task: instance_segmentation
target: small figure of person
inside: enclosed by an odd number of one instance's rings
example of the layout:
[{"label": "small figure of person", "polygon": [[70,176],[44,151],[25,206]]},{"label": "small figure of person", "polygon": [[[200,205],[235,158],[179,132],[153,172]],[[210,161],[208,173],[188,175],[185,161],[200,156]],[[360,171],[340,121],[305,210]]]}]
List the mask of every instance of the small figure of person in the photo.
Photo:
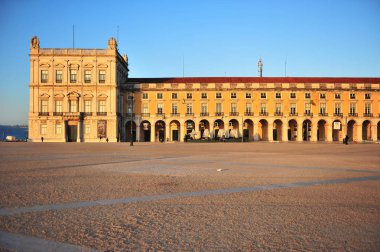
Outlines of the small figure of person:
[{"label": "small figure of person", "polygon": [[44,137],[41,137],[41,142],[44,142]]},{"label": "small figure of person", "polygon": [[345,137],[345,144],[348,145],[349,136],[347,134]]},{"label": "small figure of person", "polygon": [[107,144],[109,141],[108,136],[106,139]]},{"label": "small figure of person", "polygon": [[102,139],[102,136],[98,137],[100,138],[100,143]]}]

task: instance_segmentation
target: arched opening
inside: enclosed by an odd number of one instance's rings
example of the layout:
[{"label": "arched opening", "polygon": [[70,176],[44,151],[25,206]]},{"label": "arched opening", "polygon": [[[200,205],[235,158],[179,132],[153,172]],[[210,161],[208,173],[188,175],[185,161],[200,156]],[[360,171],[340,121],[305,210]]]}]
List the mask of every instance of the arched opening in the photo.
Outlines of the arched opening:
[{"label": "arched opening", "polygon": [[239,136],[239,122],[235,119],[233,119],[229,121],[229,125],[228,130],[227,129],[225,136],[226,134],[226,138],[238,138]]},{"label": "arched opening", "polygon": [[211,138],[210,125],[208,121],[204,119],[205,120],[201,120],[199,124],[199,129],[200,135],[202,139],[207,139]]},{"label": "arched opening", "polygon": [[332,125],[332,135],[333,141],[340,141],[340,140],[342,137],[342,126],[340,120],[335,120]]},{"label": "arched opening", "polygon": [[263,119],[259,121],[258,129],[259,135],[260,140],[264,141],[268,141],[268,122],[264,119]]},{"label": "arched opening", "polygon": [[142,121],[140,125],[140,142],[150,142],[151,132],[151,125],[149,121]]},{"label": "arched opening", "polygon": [[184,128],[185,126],[185,132],[189,138],[194,139],[198,138],[197,133],[195,130],[195,124],[193,120],[189,120],[185,121]]},{"label": "arched opening", "polygon": [[308,120],[304,120],[302,126],[302,133],[303,141],[310,141],[311,135],[311,121],[307,119]]},{"label": "arched opening", "polygon": [[282,130],[283,124],[281,120],[277,119],[276,119],[273,124],[273,141],[282,141],[283,138],[282,134]]},{"label": "arched opening", "polygon": [[171,121],[169,126],[170,128],[169,135],[170,133],[169,139],[172,141],[180,141],[180,125],[179,121],[175,120]]},{"label": "arched opening", "polygon": [[371,140],[371,122],[369,120],[365,120],[362,125],[362,140],[367,141]]},{"label": "arched opening", "polygon": [[164,142],[166,137],[165,134],[165,128],[166,126],[164,121],[160,120],[155,123],[155,141]]},{"label": "arched opening", "polygon": [[243,133],[244,141],[252,141],[254,138],[253,134],[253,130],[254,124],[253,126],[253,121],[249,119],[247,119],[244,121],[243,128]]},{"label": "arched opening", "polygon": [[131,128],[131,121],[127,121],[126,124],[126,142],[130,142],[131,141],[131,137],[132,135],[132,139],[135,143],[136,139],[136,123],[134,122],[132,122],[132,131]]},{"label": "arched opening", "polygon": [[288,141],[296,141],[297,137],[297,121],[292,119],[293,120],[290,120],[288,124],[289,124],[288,135]]},{"label": "arched opening", "polygon": [[357,125],[355,121],[354,120],[350,120],[347,125],[347,134],[349,138],[349,141],[354,141],[354,139],[357,139]]},{"label": "arched opening", "polygon": [[326,130],[327,132],[326,126],[327,124],[325,120],[319,120],[318,123],[317,136],[317,140],[320,141],[324,141],[328,140],[326,138]]},{"label": "arched opening", "polygon": [[218,119],[214,121],[214,139],[219,140],[220,138],[224,138],[224,122],[220,119]]}]

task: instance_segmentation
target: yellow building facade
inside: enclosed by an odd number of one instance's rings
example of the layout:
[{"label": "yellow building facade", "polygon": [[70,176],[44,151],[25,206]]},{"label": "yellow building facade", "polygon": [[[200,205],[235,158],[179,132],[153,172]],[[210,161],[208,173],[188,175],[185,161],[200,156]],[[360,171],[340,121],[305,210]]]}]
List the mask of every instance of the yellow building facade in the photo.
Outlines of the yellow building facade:
[{"label": "yellow building facade", "polygon": [[322,141],[326,142],[341,141],[347,134],[350,141],[378,141],[380,137],[380,78],[304,78],[236,77],[172,78],[128,78],[128,58],[118,53],[116,39],[110,38],[107,49],[54,49],[40,48],[38,37],[31,39],[30,60],[30,73],[29,140],[34,141],[74,142],[129,141],[154,142],[180,142],[190,139],[202,141],[222,141],[226,140],[245,141]]},{"label": "yellow building facade", "polygon": [[[140,141],[184,141],[186,134],[195,139],[227,139],[236,138],[246,141],[323,141],[327,142],[342,141],[347,133],[350,141],[378,141],[380,134],[380,78],[249,78],[229,77],[217,78],[188,78],[128,79],[129,87],[134,89],[136,100],[135,117],[132,130],[136,132],[136,138]],[[127,123],[127,133],[130,129],[130,123]]]},{"label": "yellow building facade", "polygon": [[122,109],[123,99],[122,90],[128,78],[128,60],[126,55],[122,56],[118,53],[116,40],[112,37],[108,42],[108,49],[62,49],[40,48],[38,37],[33,37],[30,44],[30,81],[29,88],[30,92],[29,105],[29,141],[76,142],[117,141],[122,133],[120,110]]}]

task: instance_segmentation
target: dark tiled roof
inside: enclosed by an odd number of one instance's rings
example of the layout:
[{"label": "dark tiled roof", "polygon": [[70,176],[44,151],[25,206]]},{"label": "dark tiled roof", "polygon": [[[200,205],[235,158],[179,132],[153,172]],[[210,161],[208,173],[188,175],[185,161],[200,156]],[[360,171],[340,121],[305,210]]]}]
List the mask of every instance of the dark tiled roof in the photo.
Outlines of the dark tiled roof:
[{"label": "dark tiled roof", "polygon": [[380,84],[380,78],[341,77],[192,77],[178,78],[174,77],[172,78],[129,78],[127,83],[367,83]]}]

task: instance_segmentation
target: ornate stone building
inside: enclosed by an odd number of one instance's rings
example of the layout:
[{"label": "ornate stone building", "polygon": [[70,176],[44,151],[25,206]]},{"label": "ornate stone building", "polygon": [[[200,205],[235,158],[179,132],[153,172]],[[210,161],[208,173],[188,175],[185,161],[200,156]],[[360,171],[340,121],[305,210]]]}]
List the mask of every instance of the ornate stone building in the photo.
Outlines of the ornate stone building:
[{"label": "ornate stone building", "polygon": [[47,141],[76,141],[87,142],[104,140],[115,141],[129,141],[132,136],[135,141],[184,141],[186,135],[196,139],[212,139],[235,138],[247,141],[323,141],[327,142],[340,141],[348,134],[350,141],[378,141],[380,137],[380,78],[270,78],[266,77],[182,78],[144,78],[138,79],[128,78],[128,59],[119,55],[115,39],[110,38],[107,49],[102,50],[80,49],[41,49],[37,38],[33,38],[31,44],[31,72],[30,93],[29,138],[33,141],[41,141],[41,136]]},{"label": "ornate stone building", "polygon": [[118,53],[116,40],[112,37],[108,42],[108,49],[54,49],[40,48],[38,37],[33,37],[31,41],[30,54],[30,78],[29,137],[30,141],[41,141],[43,136],[44,141],[65,142],[93,142],[101,139],[116,142],[122,132],[122,118],[120,114],[123,102],[123,95],[122,90],[126,83],[128,76],[128,60],[126,55],[122,56]]}]

